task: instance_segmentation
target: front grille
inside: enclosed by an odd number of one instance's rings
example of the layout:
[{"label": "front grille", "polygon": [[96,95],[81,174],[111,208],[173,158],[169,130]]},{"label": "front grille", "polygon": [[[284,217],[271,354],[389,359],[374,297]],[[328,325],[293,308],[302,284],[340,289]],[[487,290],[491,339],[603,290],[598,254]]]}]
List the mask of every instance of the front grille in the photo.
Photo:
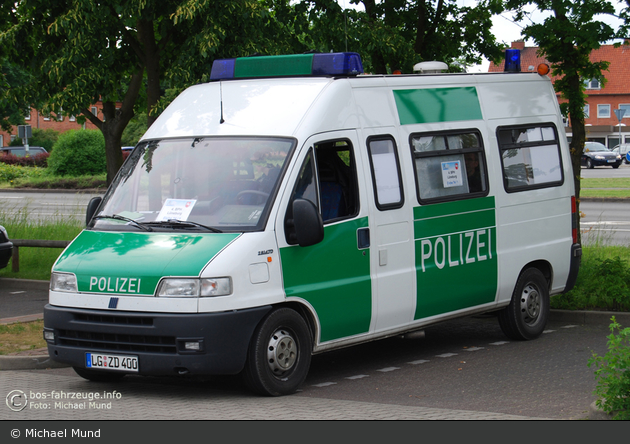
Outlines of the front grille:
[{"label": "front grille", "polygon": [[82,322],[87,322],[101,324],[131,325],[152,326],[153,324],[153,318],[149,317],[137,316],[115,315],[88,314],[82,313],[74,313],[74,320]]},{"label": "front grille", "polygon": [[176,339],[172,336],[160,336],[138,335],[107,333],[98,333],[82,331],[68,330],[58,330],[57,339],[59,345],[74,347],[85,349],[114,351],[127,352],[148,352],[153,353],[176,354]]}]

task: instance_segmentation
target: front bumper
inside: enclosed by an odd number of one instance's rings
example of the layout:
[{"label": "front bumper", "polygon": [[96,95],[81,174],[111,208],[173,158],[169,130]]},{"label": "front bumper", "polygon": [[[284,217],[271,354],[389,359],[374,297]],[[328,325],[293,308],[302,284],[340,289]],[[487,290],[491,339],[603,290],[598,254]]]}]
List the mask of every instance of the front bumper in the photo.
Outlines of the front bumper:
[{"label": "front bumper", "polygon": [[[44,309],[44,331],[53,331],[55,336],[54,343],[48,342],[48,353],[53,360],[81,368],[86,368],[85,352],[138,356],[139,372],[134,374],[149,375],[203,375],[236,374],[244,367],[250,340],[254,330],[260,321],[270,311],[271,305],[243,310],[215,313],[177,314],[125,312],[58,307],[47,304]],[[184,341],[200,341],[203,348],[199,351],[184,350]]]}]

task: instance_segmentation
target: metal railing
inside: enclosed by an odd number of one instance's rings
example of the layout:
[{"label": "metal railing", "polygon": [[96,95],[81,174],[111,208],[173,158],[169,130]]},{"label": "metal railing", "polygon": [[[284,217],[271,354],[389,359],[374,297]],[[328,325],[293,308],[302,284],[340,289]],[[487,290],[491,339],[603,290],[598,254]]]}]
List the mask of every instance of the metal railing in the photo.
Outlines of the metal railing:
[{"label": "metal railing", "polygon": [[41,240],[19,239],[10,239],[13,244],[12,257],[12,272],[19,272],[19,247],[33,247],[56,248],[64,248],[68,246],[71,241],[49,240]]}]

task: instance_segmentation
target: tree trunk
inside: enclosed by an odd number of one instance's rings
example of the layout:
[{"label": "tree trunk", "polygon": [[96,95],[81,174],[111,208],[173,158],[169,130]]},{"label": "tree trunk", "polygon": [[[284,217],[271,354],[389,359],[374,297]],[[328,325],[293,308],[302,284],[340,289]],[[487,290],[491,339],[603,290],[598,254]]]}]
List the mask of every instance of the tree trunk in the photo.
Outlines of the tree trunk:
[{"label": "tree trunk", "polygon": [[153,20],[138,20],[137,24],[139,40],[143,48],[144,56],[144,62],[146,67],[147,77],[147,125],[149,128],[157,118],[157,113],[155,109],[160,98],[160,56],[158,47],[155,38]]}]

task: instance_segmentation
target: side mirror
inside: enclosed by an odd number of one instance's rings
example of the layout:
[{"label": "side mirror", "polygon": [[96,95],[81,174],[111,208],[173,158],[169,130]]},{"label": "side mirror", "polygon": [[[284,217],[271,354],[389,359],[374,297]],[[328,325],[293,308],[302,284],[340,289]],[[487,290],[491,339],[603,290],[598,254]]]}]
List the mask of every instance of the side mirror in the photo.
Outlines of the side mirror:
[{"label": "side mirror", "polygon": [[102,201],[102,197],[93,197],[89,202],[87,206],[86,217],[86,227],[90,222],[95,213]]},{"label": "side mirror", "polygon": [[296,237],[299,245],[303,247],[314,245],[322,241],[324,237],[324,230],[322,218],[317,208],[311,201],[304,199],[295,199],[293,203],[293,219]]}]

